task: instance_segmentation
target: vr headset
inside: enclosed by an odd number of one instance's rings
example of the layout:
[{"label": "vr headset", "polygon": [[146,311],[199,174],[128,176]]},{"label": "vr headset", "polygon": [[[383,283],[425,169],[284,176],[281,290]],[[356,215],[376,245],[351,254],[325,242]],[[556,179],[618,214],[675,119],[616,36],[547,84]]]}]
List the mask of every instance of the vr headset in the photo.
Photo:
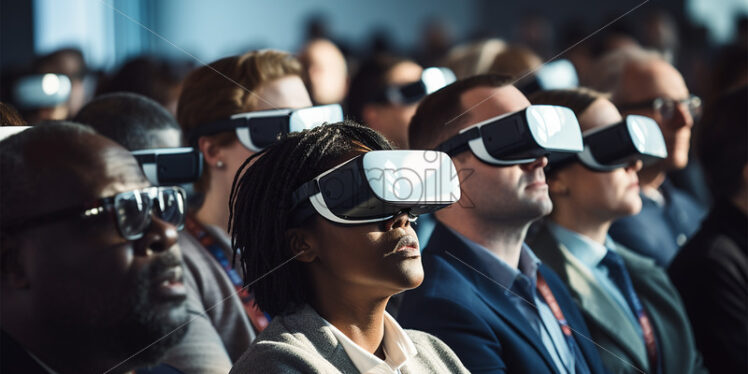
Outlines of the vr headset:
[{"label": "vr headset", "polygon": [[628,115],[623,121],[603,127],[589,130],[584,133],[584,151],[575,155],[565,155],[549,162],[549,170],[557,170],[573,162],[579,162],[590,170],[598,172],[607,172],[624,167],[637,160],[641,160],[645,165],[667,157],[667,148],[661,130],[655,121],[649,117],[637,115]]},{"label": "vr headset", "polygon": [[189,147],[181,148],[166,148],[139,150],[131,152],[139,163],[147,179],[154,185],[173,185],[194,182],[201,176],[203,163],[202,154],[193,148]]},{"label": "vr headset", "polygon": [[71,89],[71,81],[67,76],[60,74],[44,74],[42,75],[32,75],[23,77],[17,80],[13,88],[13,96],[17,105],[21,108],[25,109],[48,108],[55,107],[67,101],[70,95]]},{"label": "vr headset", "polygon": [[542,156],[559,153],[577,153],[583,150],[581,131],[576,117],[571,109],[565,107],[548,105],[532,105],[522,110],[493,118],[476,124],[462,130],[458,134],[439,145],[436,149],[453,156],[469,149],[477,158],[486,163],[499,166],[521,164],[531,162]]},{"label": "vr headset", "polygon": [[30,126],[1,126],[0,124],[0,141],[4,140],[6,138],[23,131],[30,128]]},{"label": "vr headset", "polygon": [[387,102],[393,104],[397,104],[406,105],[416,103],[428,95],[456,81],[456,76],[450,69],[443,67],[432,67],[426,69],[422,72],[421,79],[415,82],[403,85],[388,86],[376,97],[375,101],[380,102]]},{"label": "vr headset", "polygon": [[579,83],[577,72],[573,65],[569,60],[563,59],[559,59],[543,65],[529,77],[517,84],[519,89],[527,96],[537,91],[543,90],[564,89],[577,88]]},{"label": "vr headset", "polygon": [[344,121],[342,107],[338,104],[332,104],[298,109],[282,109],[250,112],[233,115],[228,119],[218,121],[202,125],[190,132],[189,137],[190,144],[196,145],[199,137],[213,135],[221,132],[234,131],[242,144],[248,149],[254,152],[259,152],[277,141],[280,135],[310,129],[326,123],[332,123]]},{"label": "vr headset", "polygon": [[326,171],[296,189],[292,197],[292,226],[298,226],[316,213],[332,222],[342,224],[360,224],[386,221],[406,211],[412,221],[419,215],[433,212],[459,200],[461,195],[456,169],[449,156],[444,153],[432,151],[384,150],[367,152]]}]

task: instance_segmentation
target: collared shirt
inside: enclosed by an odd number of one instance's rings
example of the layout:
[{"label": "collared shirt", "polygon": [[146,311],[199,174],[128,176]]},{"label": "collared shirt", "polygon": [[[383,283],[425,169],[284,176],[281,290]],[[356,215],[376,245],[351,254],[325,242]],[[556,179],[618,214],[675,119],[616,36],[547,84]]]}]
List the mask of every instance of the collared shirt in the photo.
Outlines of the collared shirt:
[{"label": "collared shirt", "polygon": [[621,291],[611,279],[609,276],[607,267],[603,266],[601,262],[609,250],[613,251],[616,246],[615,242],[607,235],[605,245],[602,245],[585,236],[567,229],[551,221],[547,221],[547,226],[555,238],[568,249],[571,254],[583,264],[593,275],[595,279],[601,286],[608,296],[612,298],[628,318],[629,322],[636,331],[643,337],[643,331],[639,323]]},{"label": "collared shirt", "polygon": [[557,320],[550,308],[537,290],[537,274],[540,261],[526,244],[523,244],[517,269],[512,267],[488,249],[453,230],[448,228],[469,247],[475,251],[484,251],[490,254],[497,261],[486,265],[495,268],[492,273],[494,280],[504,288],[506,296],[511,300],[513,304],[529,323],[532,328],[539,336],[543,345],[560,373],[575,373],[575,356],[569,347]]},{"label": "collared shirt", "polygon": [[400,368],[406,364],[409,359],[417,355],[417,351],[415,345],[407,334],[391,315],[385,312],[384,317],[384,331],[382,344],[385,357],[385,361],[366,351],[354,342],[333,325],[326,321],[334,334],[357,369],[363,374],[400,374]]}]

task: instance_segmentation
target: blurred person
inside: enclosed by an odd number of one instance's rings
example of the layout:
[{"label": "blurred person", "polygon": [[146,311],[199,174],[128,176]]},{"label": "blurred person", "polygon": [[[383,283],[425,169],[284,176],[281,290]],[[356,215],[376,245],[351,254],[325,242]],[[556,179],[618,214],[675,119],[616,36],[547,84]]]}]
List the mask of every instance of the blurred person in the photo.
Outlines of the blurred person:
[{"label": "blurred person", "polygon": [[422,31],[421,40],[418,61],[422,66],[436,66],[436,64],[444,59],[452,43],[451,31],[448,24],[443,20],[434,18],[425,22]]},{"label": "blurred person", "polygon": [[86,92],[86,88],[84,84],[84,79],[88,71],[83,54],[78,48],[63,48],[40,57],[33,63],[33,72],[40,74],[45,74],[49,73],[66,75],[71,80],[71,86],[70,95],[67,104],[67,114],[68,118],[74,116],[77,112],[87,101],[90,94]]},{"label": "blurred person", "polygon": [[[603,364],[593,344],[582,316],[558,276],[539,261],[528,246],[523,243],[529,225],[552,210],[543,171],[548,161],[543,155],[518,164],[497,166],[479,157],[469,148],[455,144],[457,150],[467,149],[451,155],[456,167],[462,193],[459,202],[436,212],[437,226],[423,254],[424,282],[418,289],[405,292],[398,319],[403,326],[432,333],[450,346],[472,373],[604,373]],[[510,76],[480,75],[458,81],[426,97],[412,120],[409,135],[413,149],[431,149],[455,140],[461,130],[508,113],[524,110],[531,104],[520,91],[510,84]]]},{"label": "blurred person", "polygon": [[673,185],[667,178],[667,173],[685,168],[688,164],[691,133],[695,117],[701,112],[701,99],[690,94],[679,72],[658,55],[641,50],[631,50],[626,54],[616,55],[624,61],[617,63],[620,68],[615,75],[612,98],[622,115],[635,114],[644,115],[654,119],[660,127],[666,143],[668,155],[665,160],[644,168],[638,173],[643,207],[639,214],[619,219],[610,227],[610,235],[616,241],[638,253],[654,259],[658,265],[666,268],[680,247],[694,234],[705,214],[704,209],[687,193]]},{"label": "blurred person", "polygon": [[129,92],[119,92],[98,96],[84,106],[74,118],[74,121],[90,126],[100,134],[113,140],[131,151],[144,149],[159,148],[174,148],[182,146],[182,133],[181,128],[174,118],[166,109],[157,102],[143,95]]},{"label": "blurred person", "polygon": [[[255,333],[241,300],[226,272],[193,236],[180,233],[178,243],[183,254],[184,266],[184,281],[187,292],[187,310],[193,316],[184,339],[166,353],[163,361],[185,373],[225,373],[229,371],[233,362],[228,352],[245,348]],[[182,146],[182,134],[180,126],[164,107],[153,100],[135,93],[123,92],[98,96],[82,108],[74,120],[89,125],[101,134],[119,143],[131,151],[158,148],[173,148]]]},{"label": "blurred person", "polygon": [[58,74],[32,74],[21,71],[7,73],[3,78],[7,84],[2,86],[3,95],[11,105],[18,109],[21,116],[27,123],[34,124],[45,121],[63,120],[69,117],[68,105],[72,86],[71,81],[66,75]]},{"label": "blurred person", "polygon": [[183,79],[187,72],[185,66],[160,58],[152,56],[140,56],[132,59],[124,63],[117,72],[99,82],[96,94],[99,95],[116,92],[131,92],[143,95],[156,101],[165,107],[172,115],[176,115],[177,105]]},{"label": "blurred person", "polygon": [[496,55],[506,48],[506,44],[503,40],[496,38],[492,38],[479,41],[458,45],[449,50],[444,60],[444,65],[452,70],[458,79],[463,79],[472,76],[488,73],[492,63],[495,59]]},{"label": "blurred person", "polygon": [[315,39],[310,41],[304,46],[299,54],[299,60],[303,64],[305,71],[305,77],[313,102],[317,104],[328,104],[341,103],[346,95],[348,87],[348,72],[345,58],[338,47],[327,39]]},{"label": "blurred person", "polygon": [[136,161],[127,150],[82,125],[67,122],[31,127],[0,142],[0,164],[4,173],[0,183],[2,276],[1,281],[2,371],[32,373],[123,373],[158,363],[166,351],[181,340],[186,330],[179,328],[189,320],[177,234],[184,217],[184,193],[177,188],[150,187]]},{"label": "blurred person", "polygon": [[[362,158],[376,152],[380,155],[392,149],[387,140],[371,129],[349,122],[342,122],[290,134],[267,149],[260,158],[258,154],[245,162],[232,190],[232,213],[231,234],[247,279],[258,279],[247,284],[256,296],[258,305],[273,316],[273,320],[236,364],[230,373],[468,373],[457,357],[441,340],[422,332],[404,329],[384,310],[389,298],[395,294],[418,286],[423,279],[418,240],[411,225],[411,209],[396,207],[371,222],[369,215],[360,222],[357,217],[346,216],[345,223],[331,220],[328,211],[313,208],[314,193],[300,193],[323,173],[333,172],[337,164]],[[382,167],[398,161],[393,155],[371,166]],[[258,220],[257,212],[273,212]],[[352,172],[362,169],[348,168]]]},{"label": "blurred person", "polygon": [[[627,163],[594,170],[575,157],[568,162],[552,164],[547,172],[550,197],[553,203],[553,211],[543,222],[539,231],[528,243],[535,251],[540,259],[555,271],[569,288],[572,297],[582,312],[604,364],[610,372],[621,373],[656,372],[673,374],[704,372],[702,359],[697,350],[683,303],[664,270],[650,260],[613,241],[607,233],[612,222],[621,217],[638,213],[641,209],[637,173],[642,167],[643,155],[634,153],[626,156]],[[623,118],[604,94],[584,88],[575,90],[541,91],[530,97],[532,104],[560,105],[572,109],[577,116],[582,131],[586,133],[615,124],[619,127]],[[612,148],[613,144],[594,143],[586,146]]]},{"label": "blurred person", "polygon": [[678,26],[672,15],[663,9],[657,9],[650,11],[644,18],[643,26],[639,29],[639,38],[642,42],[643,47],[657,50],[667,62],[674,64],[679,51],[680,40]]},{"label": "blurred person", "polygon": [[515,85],[520,85],[525,82],[520,78],[528,78],[537,69],[543,64],[542,59],[534,52],[529,48],[519,45],[509,45],[497,54],[488,72],[496,74],[507,75],[519,81]]},{"label": "blurred person", "polygon": [[[288,53],[272,50],[261,50],[221,59],[192,71],[185,80],[179,101],[177,119],[187,137],[192,139],[191,144],[203,154],[203,174],[195,184],[195,191],[204,195],[203,202],[196,211],[188,215],[186,225],[187,233],[201,243],[209,258],[224,269],[242,300],[253,327],[255,331],[241,331],[226,348],[232,363],[236,361],[259,332],[267,326],[268,320],[265,314],[257,308],[253,298],[243,287],[243,280],[232,264],[234,257],[230,238],[227,233],[229,220],[229,198],[233,181],[240,166],[249,157],[255,153],[239,140],[235,131],[222,131],[212,135],[193,136],[196,132],[214,127],[216,123],[241,113],[282,108],[301,108],[311,106],[312,102],[302,80],[302,67],[298,60]],[[237,333],[228,327],[216,329],[220,332]]]},{"label": "blurred person", "polygon": [[520,45],[526,46],[530,49],[537,52],[541,57],[550,58],[553,52],[553,44],[554,28],[552,23],[548,17],[537,11],[533,11],[526,14],[521,17],[517,26],[517,40]]},{"label": "blurred person", "polygon": [[408,149],[408,124],[417,107],[417,101],[393,102],[387,98],[386,92],[389,86],[400,87],[420,80],[423,70],[421,66],[410,60],[389,55],[379,55],[367,61],[363,62],[352,79],[347,100],[348,109],[347,114],[355,120],[383,134],[396,148]]},{"label": "blurred person", "polygon": [[14,107],[6,103],[0,102],[0,126],[27,126],[26,122]]},{"label": "blurred person", "polygon": [[697,345],[704,355],[705,365],[714,373],[748,373],[748,301],[746,297],[748,293],[748,151],[746,143],[748,136],[748,114],[744,108],[748,98],[748,85],[727,93],[707,109],[699,152],[715,203],[699,230],[675,257],[668,270],[670,277],[682,296],[695,334]]}]

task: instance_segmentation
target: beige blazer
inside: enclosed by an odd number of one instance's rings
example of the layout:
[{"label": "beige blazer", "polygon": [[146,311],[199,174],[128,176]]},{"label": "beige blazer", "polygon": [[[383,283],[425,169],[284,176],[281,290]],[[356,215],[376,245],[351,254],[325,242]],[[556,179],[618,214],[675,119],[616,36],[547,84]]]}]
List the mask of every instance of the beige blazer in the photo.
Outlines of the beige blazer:
[{"label": "beige blazer", "polygon": [[[275,317],[268,326],[235,364],[230,374],[251,373],[269,374],[292,373],[358,373],[357,369],[323,318],[319,316],[313,308],[306,306],[293,314]],[[420,331],[405,330],[416,347],[418,354],[410,359],[401,369],[401,374],[443,373],[447,374],[460,373],[469,373],[452,350],[436,337]]]}]

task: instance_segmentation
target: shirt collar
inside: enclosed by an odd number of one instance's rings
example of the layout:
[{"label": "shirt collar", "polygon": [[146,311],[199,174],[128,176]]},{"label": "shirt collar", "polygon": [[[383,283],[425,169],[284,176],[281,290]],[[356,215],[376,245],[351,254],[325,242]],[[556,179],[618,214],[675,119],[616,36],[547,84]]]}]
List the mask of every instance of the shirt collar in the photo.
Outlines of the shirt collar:
[{"label": "shirt collar", "polygon": [[408,360],[416,355],[417,351],[415,345],[407,334],[391,315],[386,312],[384,314],[384,323],[383,348],[385,355],[385,360],[382,360],[374,355],[364,350],[333,325],[325,321],[347,354],[358,370],[362,373],[392,374],[397,372]]},{"label": "shirt collar", "polygon": [[447,227],[451,232],[473,251],[479,253],[490,254],[485,258],[490,258],[491,263],[486,265],[492,270],[491,275],[494,280],[507,289],[511,288],[516,278],[520,273],[530,278],[532,284],[534,284],[537,277],[537,271],[541,262],[528,246],[524,242],[521,250],[517,269],[512,267],[491,251],[483,246],[469,239],[451,228]]},{"label": "shirt collar", "polygon": [[553,236],[571,252],[574,257],[581,261],[587,268],[595,268],[605,256],[608,250],[615,248],[615,244],[611,238],[606,235],[605,245],[602,245],[583,235],[565,228],[548,220],[547,225]]}]

